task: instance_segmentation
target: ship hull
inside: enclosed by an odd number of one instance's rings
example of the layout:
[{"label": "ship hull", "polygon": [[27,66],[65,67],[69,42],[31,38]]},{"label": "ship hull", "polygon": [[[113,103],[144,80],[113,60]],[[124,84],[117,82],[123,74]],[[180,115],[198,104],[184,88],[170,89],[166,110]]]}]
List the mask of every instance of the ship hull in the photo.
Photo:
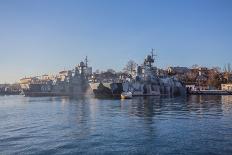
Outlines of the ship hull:
[{"label": "ship hull", "polygon": [[[91,87],[96,98],[121,98],[121,94],[124,92],[131,92],[133,97],[136,96],[157,96],[164,95],[179,96],[185,94],[185,90],[183,86],[182,87],[178,81],[177,81],[172,85],[168,83],[163,83],[161,80],[159,83],[145,82],[135,82],[115,83],[96,83],[90,84]],[[174,80],[170,79],[168,80],[172,81]]]},{"label": "ship hull", "polygon": [[77,97],[81,96],[82,97],[86,96],[86,93],[79,94],[67,93],[62,93],[48,92],[24,92],[24,95],[28,97],[49,97],[60,96],[73,97]]},{"label": "ship hull", "polygon": [[81,84],[74,84],[70,86],[68,85],[65,87],[62,86],[62,87],[55,85],[55,86],[44,84],[30,84],[30,85],[29,89],[27,89],[23,90],[23,94],[26,96],[33,97],[40,97],[59,96],[76,97],[83,97],[87,95],[87,90],[89,89],[89,85],[87,83],[83,83]]},{"label": "ship hull", "polygon": [[120,98],[121,96],[122,91],[123,93],[123,88],[122,83],[103,83],[99,82],[101,83],[91,83],[90,86],[94,94],[95,98]]}]

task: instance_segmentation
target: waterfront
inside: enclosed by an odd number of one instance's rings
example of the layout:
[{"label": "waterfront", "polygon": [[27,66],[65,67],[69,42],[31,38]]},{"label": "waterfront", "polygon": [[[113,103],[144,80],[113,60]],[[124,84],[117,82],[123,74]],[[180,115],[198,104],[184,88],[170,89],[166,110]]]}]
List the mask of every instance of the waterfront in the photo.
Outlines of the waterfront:
[{"label": "waterfront", "polygon": [[191,96],[184,98],[180,97],[176,98],[161,97],[137,97],[130,100],[100,100],[91,98],[79,99],[73,99],[57,97],[38,97],[34,98],[19,96],[0,96],[0,154],[78,154],[82,153],[89,154],[178,154],[232,154],[232,96]]}]

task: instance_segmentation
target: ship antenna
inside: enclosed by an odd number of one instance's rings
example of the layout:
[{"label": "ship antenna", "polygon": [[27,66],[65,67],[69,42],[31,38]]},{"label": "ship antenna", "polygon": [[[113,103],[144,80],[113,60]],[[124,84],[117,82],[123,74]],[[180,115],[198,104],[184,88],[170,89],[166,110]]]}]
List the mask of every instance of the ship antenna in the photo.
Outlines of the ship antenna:
[{"label": "ship antenna", "polygon": [[88,57],[86,55],[85,62],[86,68],[88,65]]},{"label": "ship antenna", "polygon": [[153,60],[154,56],[154,52],[153,54],[154,49],[152,47],[151,55]]},{"label": "ship antenna", "polygon": [[151,54],[152,58],[154,61],[155,63],[155,57],[158,55],[154,54],[155,49],[152,48]]}]

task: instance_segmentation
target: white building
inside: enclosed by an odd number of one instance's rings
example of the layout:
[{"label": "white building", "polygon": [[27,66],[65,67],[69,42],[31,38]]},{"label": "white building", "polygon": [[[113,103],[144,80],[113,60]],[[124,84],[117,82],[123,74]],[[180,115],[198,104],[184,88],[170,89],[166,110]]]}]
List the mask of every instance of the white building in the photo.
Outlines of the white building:
[{"label": "white building", "polygon": [[228,84],[221,84],[221,89],[227,91],[232,91],[232,83]]}]

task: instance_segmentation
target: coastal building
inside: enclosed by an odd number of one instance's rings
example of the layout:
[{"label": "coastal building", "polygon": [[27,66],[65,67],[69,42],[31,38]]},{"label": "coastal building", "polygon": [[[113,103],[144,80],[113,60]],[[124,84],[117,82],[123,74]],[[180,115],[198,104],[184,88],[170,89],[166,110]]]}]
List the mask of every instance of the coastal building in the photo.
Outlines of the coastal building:
[{"label": "coastal building", "polygon": [[41,80],[46,80],[44,81],[49,80],[54,80],[56,78],[52,75],[44,74],[43,76],[42,74]]},{"label": "coastal building", "polygon": [[72,72],[67,70],[63,70],[65,71],[60,71],[56,79],[59,81],[65,81],[67,78],[68,77],[72,75]]},{"label": "coastal building", "polygon": [[189,68],[185,67],[181,67],[177,66],[179,67],[168,67],[167,71],[168,73],[168,74],[172,75],[179,74],[183,74],[189,71]]},{"label": "coastal building", "polygon": [[232,83],[227,83],[229,84],[221,84],[221,90],[228,91],[232,91]]},{"label": "coastal building", "polygon": [[222,75],[226,82],[232,82],[232,73],[230,72],[224,72]]},{"label": "coastal building", "polygon": [[19,83],[22,89],[29,89],[29,83],[31,83],[35,78],[30,77],[26,77],[21,79],[20,78]]},{"label": "coastal building", "polygon": [[207,75],[209,70],[208,68],[204,67],[198,67],[197,70],[198,68],[199,75]]}]

